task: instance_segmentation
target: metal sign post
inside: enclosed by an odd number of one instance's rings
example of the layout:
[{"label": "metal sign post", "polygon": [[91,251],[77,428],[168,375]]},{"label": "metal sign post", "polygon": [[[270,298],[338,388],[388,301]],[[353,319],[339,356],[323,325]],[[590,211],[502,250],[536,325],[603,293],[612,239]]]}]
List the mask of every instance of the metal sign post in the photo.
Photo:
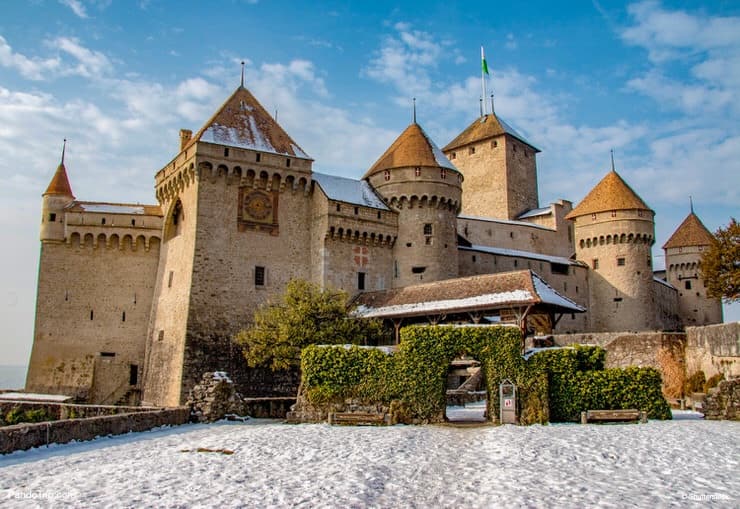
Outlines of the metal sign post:
[{"label": "metal sign post", "polygon": [[500,383],[499,390],[500,416],[500,424],[518,424],[517,414],[516,387],[510,380],[506,379]]}]

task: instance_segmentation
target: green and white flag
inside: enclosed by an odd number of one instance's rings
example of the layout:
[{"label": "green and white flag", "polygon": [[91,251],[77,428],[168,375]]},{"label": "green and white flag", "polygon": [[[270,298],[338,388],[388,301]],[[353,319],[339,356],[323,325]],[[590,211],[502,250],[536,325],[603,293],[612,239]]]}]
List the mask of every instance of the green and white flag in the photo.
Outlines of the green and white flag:
[{"label": "green and white flag", "polygon": [[482,73],[489,75],[489,72],[487,63],[485,58],[483,46],[481,46],[481,63]]}]

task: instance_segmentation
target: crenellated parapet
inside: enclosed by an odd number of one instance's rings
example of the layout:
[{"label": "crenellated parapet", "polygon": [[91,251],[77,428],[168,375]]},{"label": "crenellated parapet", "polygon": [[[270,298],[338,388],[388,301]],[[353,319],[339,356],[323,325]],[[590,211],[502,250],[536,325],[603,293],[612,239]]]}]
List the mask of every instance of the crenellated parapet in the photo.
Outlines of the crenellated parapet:
[{"label": "crenellated parapet", "polygon": [[156,234],[108,233],[96,233],[83,229],[71,230],[64,244],[70,247],[80,249],[132,251],[130,252],[142,251],[149,252],[152,246],[161,242],[161,236]]},{"label": "crenellated parapet", "polygon": [[582,249],[614,244],[640,244],[650,246],[654,244],[655,240],[652,234],[637,232],[639,233],[618,233],[601,235],[585,238],[580,238],[578,245]]},{"label": "crenellated parapet", "polygon": [[390,208],[398,210],[420,208],[427,208],[450,211],[456,214],[460,209],[461,203],[459,197],[449,197],[433,195],[430,196],[425,194],[420,196],[416,195],[404,195],[392,196],[387,202]]}]

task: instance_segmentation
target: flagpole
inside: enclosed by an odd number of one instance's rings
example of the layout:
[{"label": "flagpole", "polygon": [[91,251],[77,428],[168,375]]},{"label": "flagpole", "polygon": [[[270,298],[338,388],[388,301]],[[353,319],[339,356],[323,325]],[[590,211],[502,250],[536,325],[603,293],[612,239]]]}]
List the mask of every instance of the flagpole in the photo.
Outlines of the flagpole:
[{"label": "flagpole", "polygon": [[485,97],[487,96],[486,91],[486,87],[485,76],[486,70],[484,50],[483,46],[481,44],[481,75],[482,95],[483,101],[482,116],[486,114]]}]

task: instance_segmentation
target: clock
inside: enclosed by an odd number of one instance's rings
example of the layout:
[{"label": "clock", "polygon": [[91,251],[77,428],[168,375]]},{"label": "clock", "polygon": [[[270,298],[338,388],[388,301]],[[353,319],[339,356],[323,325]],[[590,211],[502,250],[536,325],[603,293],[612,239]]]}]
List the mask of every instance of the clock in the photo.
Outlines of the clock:
[{"label": "clock", "polygon": [[269,218],[272,212],[273,206],[272,201],[272,197],[260,191],[253,191],[245,196],[243,205],[245,215],[257,221],[263,221]]}]

